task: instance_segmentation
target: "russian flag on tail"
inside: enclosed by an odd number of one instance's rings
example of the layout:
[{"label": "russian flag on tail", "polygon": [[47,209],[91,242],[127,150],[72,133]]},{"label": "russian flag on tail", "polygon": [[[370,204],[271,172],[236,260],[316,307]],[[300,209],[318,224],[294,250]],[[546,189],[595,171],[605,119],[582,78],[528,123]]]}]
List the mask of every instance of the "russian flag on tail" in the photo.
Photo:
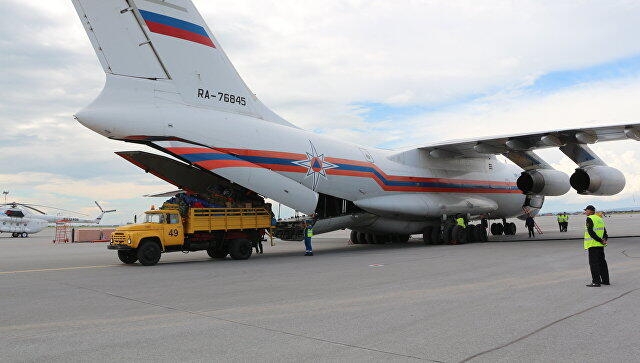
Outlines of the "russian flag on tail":
[{"label": "russian flag on tail", "polygon": [[155,33],[182,39],[215,48],[214,44],[203,27],[196,24],[153,12],[143,10],[139,10],[149,30]]}]

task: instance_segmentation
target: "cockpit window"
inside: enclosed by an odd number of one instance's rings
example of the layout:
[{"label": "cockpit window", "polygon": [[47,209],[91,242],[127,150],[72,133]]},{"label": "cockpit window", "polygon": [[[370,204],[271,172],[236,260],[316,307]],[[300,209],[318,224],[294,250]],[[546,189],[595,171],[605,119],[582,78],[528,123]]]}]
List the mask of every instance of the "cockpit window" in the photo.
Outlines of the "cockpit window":
[{"label": "cockpit window", "polygon": [[145,223],[165,223],[165,219],[164,214],[160,213],[151,213],[145,215]]},{"label": "cockpit window", "polygon": [[12,217],[16,217],[20,218],[24,217],[24,213],[22,211],[18,210],[6,210],[5,213],[7,216]]}]

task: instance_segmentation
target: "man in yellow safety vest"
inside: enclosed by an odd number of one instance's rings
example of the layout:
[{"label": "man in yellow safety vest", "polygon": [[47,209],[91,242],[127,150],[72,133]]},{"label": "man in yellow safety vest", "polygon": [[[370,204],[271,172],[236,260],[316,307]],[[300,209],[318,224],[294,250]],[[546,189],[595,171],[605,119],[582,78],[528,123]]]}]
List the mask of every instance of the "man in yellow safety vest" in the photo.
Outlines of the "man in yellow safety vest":
[{"label": "man in yellow safety vest", "polygon": [[595,213],[595,207],[589,204],[583,211],[587,216],[584,237],[584,249],[588,251],[590,269],[592,277],[592,283],[585,286],[589,287],[600,287],[601,285],[610,285],[608,267],[605,258],[604,248],[607,244],[608,236],[603,219]]},{"label": "man in yellow safety vest", "polygon": [[313,233],[312,222],[308,221],[304,221],[304,240],[306,252],[305,250],[305,256],[313,256],[312,246],[311,241],[312,236],[313,238]]}]

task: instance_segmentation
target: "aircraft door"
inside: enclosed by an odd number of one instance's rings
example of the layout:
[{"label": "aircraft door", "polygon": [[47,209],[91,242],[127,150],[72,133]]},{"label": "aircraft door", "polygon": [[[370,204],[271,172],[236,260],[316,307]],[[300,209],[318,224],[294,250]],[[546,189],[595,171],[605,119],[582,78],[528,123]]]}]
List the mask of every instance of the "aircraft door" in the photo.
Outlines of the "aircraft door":
[{"label": "aircraft door", "polygon": [[164,234],[163,238],[165,246],[171,246],[182,245],[184,242],[184,233],[182,224],[180,216],[176,213],[168,213],[165,218],[165,223],[163,224]]}]

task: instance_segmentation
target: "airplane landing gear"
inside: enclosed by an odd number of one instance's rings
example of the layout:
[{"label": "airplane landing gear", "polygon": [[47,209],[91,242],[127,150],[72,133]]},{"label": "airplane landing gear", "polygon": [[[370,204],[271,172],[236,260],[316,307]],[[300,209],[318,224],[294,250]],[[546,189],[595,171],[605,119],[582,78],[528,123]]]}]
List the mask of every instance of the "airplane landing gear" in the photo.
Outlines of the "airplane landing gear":
[{"label": "airplane landing gear", "polygon": [[511,222],[507,224],[506,219],[503,218],[503,223],[492,223],[491,226],[490,230],[492,235],[502,235],[503,233],[506,235],[515,235],[517,229],[515,223]]}]

